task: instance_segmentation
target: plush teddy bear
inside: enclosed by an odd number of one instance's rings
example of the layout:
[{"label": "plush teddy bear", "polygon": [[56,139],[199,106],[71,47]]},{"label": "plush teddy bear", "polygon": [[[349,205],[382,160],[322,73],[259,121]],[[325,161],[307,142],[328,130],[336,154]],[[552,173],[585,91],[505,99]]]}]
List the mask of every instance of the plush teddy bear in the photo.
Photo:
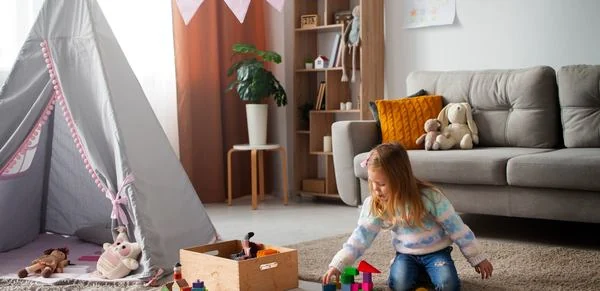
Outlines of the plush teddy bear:
[{"label": "plush teddy bear", "polygon": [[478,130],[472,116],[472,111],[469,103],[450,103],[445,106],[439,114],[438,119],[441,123],[441,132],[442,134],[436,137],[436,142],[438,148],[444,150],[453,148],[468,149],[472,149],[474,144],[478,144]]},{"label": "plush teddy bear", "polygon": [[104,243],[103,246],[104,251],[101,255],[97,263],[96,275],[99,277],[109,279],[115,279],[124,277],[129,274],[132,270],[136,270],[139,266],[137,259],[141,252],[141,248],[137,242],[129,242],[124,226],[116,229],[119,233],[113,243]]},{"label": "plush teddy bear", "polygon": [[43,252],[43,255],[33,260],[31,265],[25,268],[18,271],[18,277],[21,278],[27,277],[31,273],[41,273],[42,277],[47,278],[54,273],[62,273],[65,266],[69,264],[67,257],[69,250],[66,248],[60,248],[56,249],[48,249]]},{"label": "plush teddy bear", "polygon": [[441,123],[438,119],[428,119],[424,124],[425,133],[420,136],[416,141],[416,145],[420,145],[424,143],[424,149],[429,150],[433,149],[435,150],[439,149],[439,144],[435,144],[436,138],[440,133]]}]

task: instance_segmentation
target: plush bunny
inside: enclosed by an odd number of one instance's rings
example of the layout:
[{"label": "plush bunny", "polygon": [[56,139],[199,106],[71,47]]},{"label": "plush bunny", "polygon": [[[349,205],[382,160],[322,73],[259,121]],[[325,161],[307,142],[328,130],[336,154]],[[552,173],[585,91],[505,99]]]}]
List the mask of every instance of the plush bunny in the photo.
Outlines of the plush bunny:
[{"label": "plush bunny", "polygon": [[436,144],[439,149],[445,150],[453,148],[468,149],[472,149],[474,144],[478,144],[479,142],[477,127],[472,117],[472,111],[469,103],[450,103],[445,106],[439,114],[438,119],[441,123],[441,132],[442,134],[436,137]]},{"label": "plush bunny", "polygon": [[441,122],[437,119],[428,119],[424,124],[425,133],[420,136],[416,141],[416,145],[420,145],[424,143],[424,149],[427,150],[431,150],[431,149],[435,150],[439,149],[439,144],[435,143],[436,137],[440,134]]},{"label": "plush bunny", "polygon": [[352,73],[351,82],[356,82],[356,63],[357,51],[360,45],[360,6],[358,5],[353,8],[352,13],[353,19],[352,17],[351,23],[347,26],[342,39],[342,50],[341,54],[342,60],[341,59],[342,69],[342,75],[341,82],[348,82],[348,76],[346,71],[346,67],[345,56],[348,52],[352,54]]},{"label": "plush bunny", "polygon": [[47,278],[54,273],[63,273],[63,268],[69,264],[67,257],[69,250],[66,248],[59,248],[57,249],[48,249],[43,252],[43,255],[34,260],[31,265],[25,268],[18,271],[18,277],[21,278],[27,277],[31,273],[41,273],[42,277]]},{"label": "plush bunny", "polygon": [[120,227],[116,229],[119,233],[113,243],[104,243],[103,247],[104,251],[97,262],[97,266],[96,275],[103,278],[110,279],[114,279],[121,278],[129,274],[133,270],[137,269],[140,266],[137,260],[141,250],[138,242],[130,243],[124,227]]}]

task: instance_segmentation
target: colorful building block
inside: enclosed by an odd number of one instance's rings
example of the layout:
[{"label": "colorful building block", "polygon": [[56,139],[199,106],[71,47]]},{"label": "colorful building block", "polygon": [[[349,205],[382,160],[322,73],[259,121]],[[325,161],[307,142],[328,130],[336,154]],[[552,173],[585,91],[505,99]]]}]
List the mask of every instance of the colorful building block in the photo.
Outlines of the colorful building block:
[{"label": "colorful building block", "polygon": [[192,283],[192,291],[206,291],[206,289],[203,281],[201,281],[198,279],[197,281]]}]

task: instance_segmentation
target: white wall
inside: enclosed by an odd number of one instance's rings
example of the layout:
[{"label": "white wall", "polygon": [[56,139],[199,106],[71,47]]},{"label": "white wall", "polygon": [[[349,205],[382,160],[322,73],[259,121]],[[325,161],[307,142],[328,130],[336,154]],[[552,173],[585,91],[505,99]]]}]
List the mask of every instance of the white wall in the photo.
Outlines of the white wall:
[{"label": "white wall", "polygon": [[408,73],[415,70],[468,70],[517,68],[540,65],[548,65],[557,69],[561,66],[572,64],[600,64],[600,19],[597,15],[600,11],[600,0],[456,0],[457,17],[453,25],[415,29],[403,29],[402,6],[404,1],[392,0],[385,0],[386,49],[386,66],[385,71],[387,91],[386,97],[395,97],[404,96],[406,92],[405,80]]},{"label": "white wall", "polygon": [[[282,58],[282,63],[277,65],[272,66],[273,73],[285,89],[288,97],[288,105],[284,107],[280,107],[274,106],[270,107],[268,126],[268,142],[281,144],[286,149],[288,165],[288,184],[292,183],[291,179],[293,171],[293,164],[290,163],[293,159],[292,151],[294,134],[287,134],[293,132],[293,119],[295,106],[293,102],[293,43],[294,39],[293,18],[293,1],[289,0],[285,2],[284,7],[281,13],[266,2],[265,4],[266,26],[268,38],[267,49],[272,50],[280,54]],[[274,191],[279,191],[282,187],[282,178],[280,170],[281,157],[277,157],[270,166],[274,169],[271,181]]]},{"label": "white wall", "polygon": [[177,106],[175,64],[171,1],[126,0],[128,1],[97,0],[119,43],[144,92],[174,151],[179,157],[178,119]]}]

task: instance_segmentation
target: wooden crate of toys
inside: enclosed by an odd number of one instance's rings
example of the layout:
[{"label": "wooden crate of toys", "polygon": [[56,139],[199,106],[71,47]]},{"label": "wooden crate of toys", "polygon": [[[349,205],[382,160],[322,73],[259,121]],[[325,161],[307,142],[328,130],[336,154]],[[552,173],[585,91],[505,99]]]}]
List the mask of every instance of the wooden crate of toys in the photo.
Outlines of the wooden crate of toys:
[{"label": "wooden crate of toys", "polygon": [[298,265],[297,250],[276,246],[250,242],[253,233],[249,233],[243,240],[231,240],[188,248],[180,249],[180,260],[182,277],[189,282],[193,282],[197,280],[202,280],[209,291],[217,290],[221,291],[232,290],[286,290],[298,287]]}]

